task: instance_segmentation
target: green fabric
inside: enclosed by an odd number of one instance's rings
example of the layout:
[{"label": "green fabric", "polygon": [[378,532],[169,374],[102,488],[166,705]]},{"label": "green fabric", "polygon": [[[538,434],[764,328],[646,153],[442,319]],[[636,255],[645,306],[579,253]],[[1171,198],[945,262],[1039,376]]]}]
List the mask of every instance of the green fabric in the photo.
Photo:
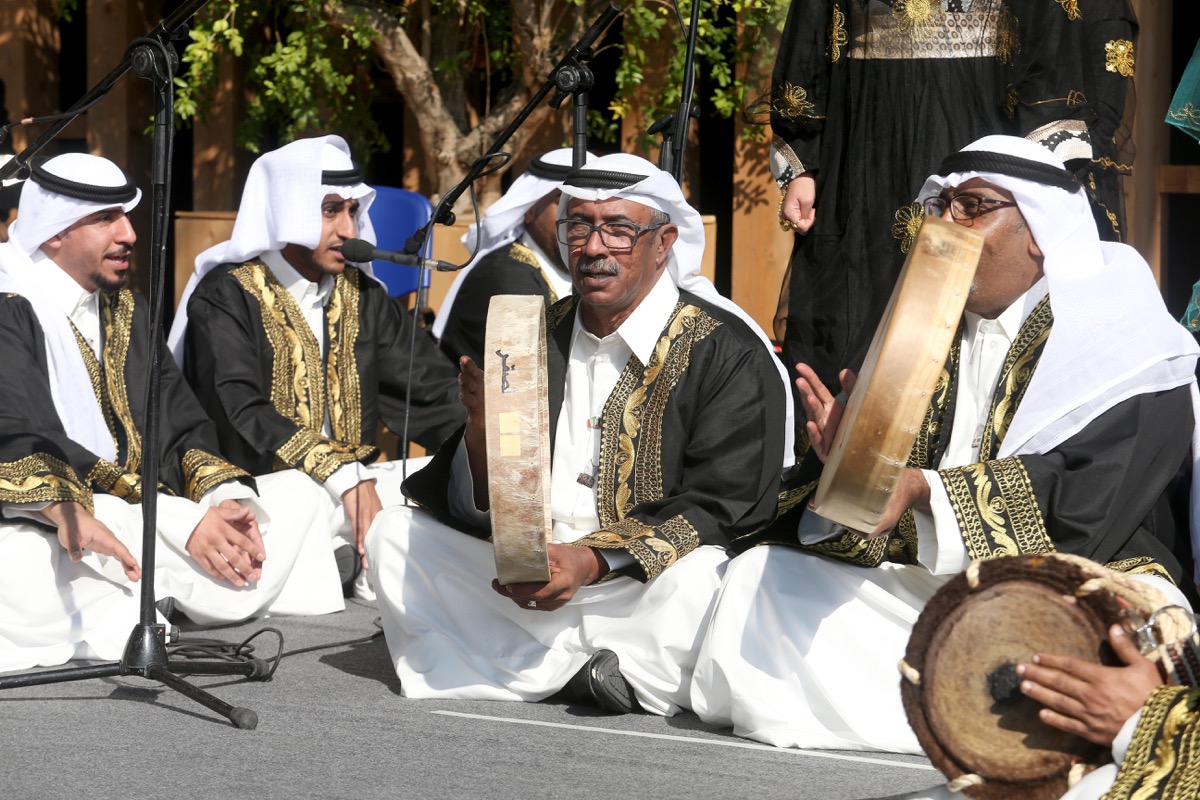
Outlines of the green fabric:
[{"label": "green fabric", "polygon": [[[1177,88],[1165,119],[1167,123],[1175,126],[1193,138],[1200,140],[1200,41],[1196,48]],[[1195,313],[1195,297],[1189,311],[1190,315]]]}]

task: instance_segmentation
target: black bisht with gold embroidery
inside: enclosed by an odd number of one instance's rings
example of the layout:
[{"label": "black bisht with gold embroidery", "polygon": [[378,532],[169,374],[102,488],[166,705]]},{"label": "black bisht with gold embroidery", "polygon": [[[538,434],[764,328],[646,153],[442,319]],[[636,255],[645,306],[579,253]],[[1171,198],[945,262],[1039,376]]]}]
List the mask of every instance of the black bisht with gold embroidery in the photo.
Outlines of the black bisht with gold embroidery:
[{"label": "black bisht with gold embroidery", "polygon": [[[1044,454],[997,457],[1001,443],[1028,386],[1054,321],[1047,297],[1031,312],[1008,353],[991,404],[980,447],[983,462],[939,471],[959,525],[967,553],[972,559],[1058,551],[1084,556],[1122,571],[1143,571],[1170,577],[1190,592],[1191,584],[1180,568],[1190,547],[1186,527],[1177,532],[1169,504],[1169,489],[1189,454],[1192,413],[1188,386],[1159,393],[1137,395],[1114,406],[1068,440]],[[849,532],[805,549],[867,568],[887,561],[909,564],[917,562],[917,535],[911,510],[890,535],[867,540]],[[953,423],[959,352],[957,336],[907,463],[911,468],[934,469],[945,451]],[[797,527],[822,471],[819,459],[810,451],[780,494],[780,516],[767,530],[736,541],[738,550],[766,542],[798,546]]]},{"label": "black bisht with gold embroidery", "polygon": [[[125,289],[100,295],[103,336],[102,361],[97,360],[89,345],[77,334],[80,348],[107,426],[116,444],[116,462],[104,460],[68,438],[53,402],[43,329],[27,299],[16,295],[0,296],[0,336],[6,344],[0,384],[0,502],[77,501],[92,509],[92,493],[109,493],[136,504],[141,498],[142,437],[145,414],[147,363],[151,338],[145,299]],[[218,456],[217,433],[159,338],[154,338],[162,360],[159,487],[196,502],[212,487],[232,479],[254,486],[250,475]]]},{"label": "black bisht with gold embroidery", "polygon": [[816,171],[816,224],[806,236],[797,236],[781,303],[786,302],[785,363],[808,362],[827,386],[836,387],[839,370],[860,364],[923,215],[914,197],[944,156],[987,134],[1030,135],[1079,167],[1092,200],[1109,204],[1097,212],[1104,238],[1117,238],[1121,212],[1115,174],[1124,170],[1118,148],[1125,135],[1122,121],[1133,68],[1133,18],[1123,0],[793,0],[779,46],[769,103],[773,142],[794,173]]},{"label": "black bisht with gold embroidery", "polygon": [[[327,355],[322,361],[319,344],[293,298],[265,264],[257,259],[243,264],[223,264],[211,271],[197,286],[188,306],[189,323],[185,340],[184,371],[204,407],[216,424],[222,450],[232,461],[256,475],[294,467],[323,483],[339,467],[353,461],[371,462],[379,455],[375,444],[380,421],[398,435],[403,431],[411,329],[415,323],[378,284],[350,265],[336,279],[325,312]],[[412,373],[412,409],[409,438],[432,450],[461,423],[464,414],[457,398],[457,369],[440,354],[426,332],[417,331]],[[327,410],[331,423],[331,438],[320,434]]]},{"label": "black bisht with gold embroidery", "polygon": [[[779,484],[786,400],[771,353],[739,318],[684,290],[648,365],[632,355],[603,409],[596,506],[602,528],[573,543],[580,546],[626,550],[635,562],[621,572],[639,580],[652,579],[701,544],[726,546],[733,537],[759,529],[773,517]],[[441,447],[431,464],[407,479],[403,491],[445,523],[475,536],[486,537],[488,532],[473,529],[450,514],[447,497],[452,462],[462,431]],[[566,372],[577,301],[572,295],[556,304],[547,312],[547,366],[552,446],[564,394]]]}]

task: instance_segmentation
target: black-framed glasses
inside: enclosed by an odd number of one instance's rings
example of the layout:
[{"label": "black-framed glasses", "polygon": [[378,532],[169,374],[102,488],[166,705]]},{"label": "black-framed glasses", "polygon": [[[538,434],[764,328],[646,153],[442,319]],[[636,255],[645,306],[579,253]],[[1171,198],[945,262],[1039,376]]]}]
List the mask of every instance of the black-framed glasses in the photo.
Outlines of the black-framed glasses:
[{"label": "black-framed glasses", "polygon": [[558,219],[556,223],[557,235],[560,242],[569,246],[584,247],[594,232],[598,232],[603,245],[609,250],[622,250],[632,248],[642,233],[658,229],[670,223],[659,223],[648,225],[640,225],[630,222],[606,222],[596,225],[581,219]]},{"label": "black-framed glasses", "polygon": [[950,199],[939,196],[927,198],[924,202],[926,216],[943,216],[946,208],[950,208],[952,218],[960,221],[971,220],[1004,207],[1018,206],[1016,202],[990,198],[984,198],[969,194],[959,194]]}]

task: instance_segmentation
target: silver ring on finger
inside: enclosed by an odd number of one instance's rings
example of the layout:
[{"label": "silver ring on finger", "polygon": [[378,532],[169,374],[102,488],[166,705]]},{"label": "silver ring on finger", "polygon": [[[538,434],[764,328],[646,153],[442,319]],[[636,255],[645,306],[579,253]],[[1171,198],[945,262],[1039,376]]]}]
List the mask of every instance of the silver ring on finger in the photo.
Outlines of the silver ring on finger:
[{"label": "silver ring on finger", "polygon": [[534,600],[529,600],[525,603],[528,608],[535,609],[537,608],[537,602]]}]

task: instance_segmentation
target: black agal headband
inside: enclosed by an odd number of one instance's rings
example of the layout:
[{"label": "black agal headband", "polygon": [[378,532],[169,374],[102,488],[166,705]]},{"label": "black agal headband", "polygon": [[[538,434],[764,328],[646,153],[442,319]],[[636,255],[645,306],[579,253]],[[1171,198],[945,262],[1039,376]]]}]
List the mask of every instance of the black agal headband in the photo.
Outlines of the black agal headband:
[{"label": "black agal headband", "polygon": [[569,165],[560,165],[547,162],[543,160],[543,153],[531,160],[527,167],[527,172],[539,178],[558,182],[562,182],[570,173],[573,168]]},{"label": "black agal headband", "polygon": [[31,180],[50,192],[74,199],[96,203],[117,205],[132,201],[137,195],[137,188],[127,175],[125,184],[120,186],[103,186],[73,181],[45,170],[44,160],[31,164]]},{"label": "black agal headband", "polygon": [[565,186],[581,188],[614,190],[627,188],[647,179],[648,176],[614,171],[581,168],[571,172],[564,181]]},{"label": "black agal headband", "polygon": [[1080,188],[1080,184],[1070,172],[1063,168],[1037,161],[1001,153],[985,151],[960,151],[946,157],[940,165],[938,174],[945,175],[968,172],[991,173],[1027,180],[1072,192]]},{"label": "black agal headband", "polygon": [[355,166],[347,170],[323,170],[321,174],[321,184],[328,186],[353,186],[362,183],[363,177],[360,167]]}]

